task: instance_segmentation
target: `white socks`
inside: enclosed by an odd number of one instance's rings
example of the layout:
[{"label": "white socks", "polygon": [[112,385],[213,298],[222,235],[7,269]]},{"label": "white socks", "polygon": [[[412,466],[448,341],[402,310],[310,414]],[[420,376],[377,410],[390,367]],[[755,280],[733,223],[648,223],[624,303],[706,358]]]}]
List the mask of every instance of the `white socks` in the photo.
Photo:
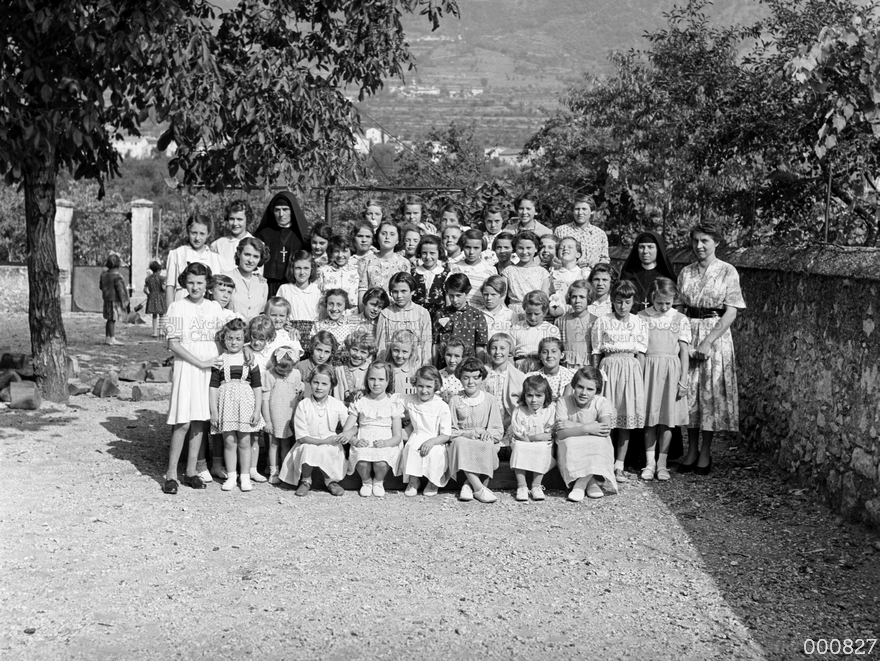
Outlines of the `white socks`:
[{"label": "white socks", "polygon": [[654,449],[653,447],[648,451],[646,451],[646,468],[650,468],[653,472],[656,468],[656,463]]},{"label": "white socks", "polygon": [[660,453],[657,460],[657,470],[663,469],[667,469],[667,460],[668,454]]},{"label": "white socks", "polygon": [[624,470],[624,461],[620,460],[621,461],[615,461],[614,465],[614,469],[617,470]]}]

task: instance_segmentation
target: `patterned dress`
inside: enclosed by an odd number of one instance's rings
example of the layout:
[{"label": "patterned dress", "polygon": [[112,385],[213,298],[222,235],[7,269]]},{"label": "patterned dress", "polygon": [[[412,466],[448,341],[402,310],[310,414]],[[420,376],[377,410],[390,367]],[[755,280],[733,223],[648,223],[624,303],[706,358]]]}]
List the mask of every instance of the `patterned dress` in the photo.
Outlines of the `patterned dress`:
[{"label": "patterned dress", "polygon": [[590,364],[591,346],[591,329],[597,318],[588,312],[579,316],[570,311],[556,319],[556,324],[559,329],[564,346],[564,362],[568,367],[577,368]]},{"label": "patterned dress", "polygon": [[256,408],[256,402],[253,389],[262,389],[259,367],[246,368],[243,364],[244,357],[241,353],[233,355],[225,353],[221,356],[223,363],[222,368],[211,368],[210,389],[218,389],[218,421],[211,424],[211,434],[228,432],[252,433],[261,430],[263,424],[251,425],[251,419]]},{"label": "patterned dress", "polygon": [[530,376],[541,376],[548,381],[553,396],[553,402],[555,402],[562,396],[566,389],[571,383],[575,371],[563,366],[559,366],[557,373],[553,375],[547,375],[543,370],[530,372],[526,374],[526,379]]},{"label": "patterned dress", "polygon": [[420,267],[413,268],[411,272],[416,282],[416,288],[413,294],[412,300],[426,309],[433,316],[445,303],[445,282],[450,272],[449,263],[442,263],[430,271]]},{"label": "patterned dress", "polygon": [[369,445],[365,447],[351,447],[348,463],[348,474],[354,473],[358,462],[376,463],[381,462],[387,463],[394,475],[400,475],[400,459],[403,443],[392,447],[376,447],[376,441],[386,441],[392,437],[392,424],[394,419],[403,419],[404,409],[401,397],[392,393],[377,400],[365,395],[353,402],[349,407],[349,414],[357,417],[358,439],[368,441]]},{"label": "patterned dress", "polygon": [[433,330],[434,342],[442,353],[447,342],[454,337],[462,340],[465,346],[465,356],[473,356],[477,347],[484,347],[487,343],[487,325],[485,315],[468,303],[463,309],[458,310],[450,306],[444,306],[434,319]]},{"label": "patterned dress", "polygon": [[[729,327],[713,344],[711,357],[703,361],[690,360],[688,389],[689,427],[710,431],[739,431],[738,391],[735,364],[735,357],[731,331]],[[682,302],[688,306],[698,308],[720,308],[729,306],[742,310],[746,308],[737,271],[731,264],[716,259],[702,275],[697,263],[687,265],[678,276],[678,286]],[[718,316],[704,319],[690,319],[692,335],[692,347],[697,348],[718,322]]]},{"label": "patterned dress", "polygon": [[145,288],[147,291],[146,314],[164,315],[167,310],[165,291],[165,279],[158,273],[153,273],[145,279]]},{"label": "patterned dress", "polygon": [[644,384],[641,366],[634,354],[647,352],[648,332],[644,319],[630,313],[625,320],[621,320],[613,313],[597,320],[593,327],[593,353],[603,355],[600,367],[608,377],[602,394],[609,399],[616,412],[616,416],[612,421],[612,426],[617,429],[641,429],[645,422],[645,407]]},{"label": "patterned dress", "polygon": [[484,308],[483,297],[481,291],[482,286],[487,278],[497,273],[495,266],[480,259],[477,263],[472,265],[462,261],[455,264],[450,268],[450,273],[462,273],[468,277],[471,287],[468,300],[471,305],[478,309]]},{"label": "patterned dress", "polygon": [[546,291],[546,284],[549,280],[549,272],[538,264],[530,267],[509,266],[505,268],[501,274],[507,279],[509,290],[508,288],[509,307],[516,312],[522,312],[522,302],[525,295],[531,291],[538,290]]},{"label": "patterned dress", "polygon": [[574,238],[580,243],[582,250],[581,264],[591,269],[597,263],[606,263],[610,262],[607,234],[602,229],[592,225],[577,226],[574,222],[556,227],[554,233],[560,240],[567,237]]},{"label": "patterned dress", "polygon": [[556,408],[554,404],[534,412],[524,406],[520,406],[513,412],[511,424],[512,430],[510,468],[535,472],[544,475],[557,463],[553,458],[553,441],[521,441],[516,439],[515,434],[526,435],[530,436],[548,432],[552,432],[556,417]]},{"label": "patterned dress", "polygon": [[393,253],[389,259],[383,259],[376,255],[368,256],[362,259],[358,265],[359,277],[359,291],[365,291],[374,287],[378,287],[388,292],[390,277],[399,272],[410,272],[411,266],[406,257],[400,253]]}]

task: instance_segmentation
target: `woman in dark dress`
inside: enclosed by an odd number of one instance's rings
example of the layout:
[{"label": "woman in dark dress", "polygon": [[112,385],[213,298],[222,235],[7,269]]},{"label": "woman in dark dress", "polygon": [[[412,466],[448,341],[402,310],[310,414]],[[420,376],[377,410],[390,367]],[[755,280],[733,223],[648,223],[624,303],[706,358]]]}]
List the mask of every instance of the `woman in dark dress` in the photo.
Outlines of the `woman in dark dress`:
[{"label": "woman in dark dress", "polygon": [[268,283],[269,288],[268,297],[275,296],[280,286],[286,282],[286,273],[291,256],[301,249],[308,248],[304,238],[308,235],[308,228],[305,216],[295,196],[290,191],[284,191],[275,195],[267,206],[260,223],[254,234],[269,248],[270,256],[264,267],[263,274]]},{"label": "woman in dark dress", "polygon": [[661,236],[651,231],[644,231],[636,237],[632,248],[621,270],[620,279],[632,281],[637,289],[631,313],[636,314],[649,306],[648,293],[654,280],[658,277],[665,277],[675,282],[677,278],[673,265],[667,255],[665,245]]}]

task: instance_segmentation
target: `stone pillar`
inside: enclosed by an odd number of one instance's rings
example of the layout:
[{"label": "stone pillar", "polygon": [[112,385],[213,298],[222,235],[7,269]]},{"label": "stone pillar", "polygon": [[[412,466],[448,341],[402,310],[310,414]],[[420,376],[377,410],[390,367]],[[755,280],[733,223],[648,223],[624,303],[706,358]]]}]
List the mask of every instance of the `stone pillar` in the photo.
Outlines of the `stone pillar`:
[{"label": "stone pillar", "polygon": [[149,273],[149,264],[152,258],[151,248],[153,203],[147,200],[141,199],[132,201],[131,238],[131,262],[130,269],[133,292],[131,299],[132,309],[146,299],[143,290],[144,281]]},{"label": "stone pillar", "polygon": [[70,312],[72,307],[72,282],[73,260],[73,235],[71,226],[74,208],[72,202],[64,199],[55,199],[56,208],[54,222],[56,249],[56,257],[59,269],[59,291],[62,312]]}]

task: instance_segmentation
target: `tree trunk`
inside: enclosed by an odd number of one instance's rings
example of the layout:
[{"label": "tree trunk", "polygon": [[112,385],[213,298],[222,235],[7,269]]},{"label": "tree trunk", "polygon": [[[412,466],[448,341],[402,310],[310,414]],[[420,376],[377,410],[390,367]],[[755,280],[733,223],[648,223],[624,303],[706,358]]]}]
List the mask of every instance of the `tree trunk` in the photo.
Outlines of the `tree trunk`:
[{"label": "tree trunk", "polygon": [[54,153],[47,153],[39,164],[25,170],[24,182],[27,240],[27,261],[29,284],[29,323],[36,379],[44,395],[49,401],[66,402],[68,398],[67,379],[67,346],[61,311],[58,262],[57,264],[54,221],[55,217],[55,174]]}]

